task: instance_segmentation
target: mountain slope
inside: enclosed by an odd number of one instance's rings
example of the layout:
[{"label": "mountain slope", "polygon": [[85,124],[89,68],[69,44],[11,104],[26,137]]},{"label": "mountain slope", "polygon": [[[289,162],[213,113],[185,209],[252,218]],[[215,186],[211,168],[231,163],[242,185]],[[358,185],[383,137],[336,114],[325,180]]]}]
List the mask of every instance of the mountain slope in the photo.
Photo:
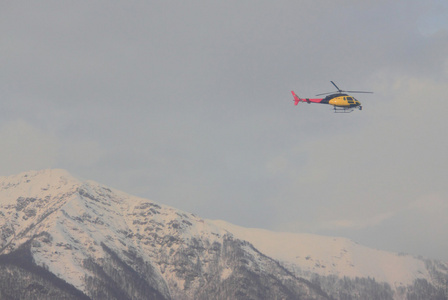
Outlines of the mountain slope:
[{"label": "mountain slope", "polygon": [[447,296],[443,292],[447,279],[448,264],[439,262],[418,260],[409,256],[401,256],[360,246],[346,239],[300,234],[276,233],[264,230],[243,228],[221,221],[204,220],[192,214],[108,188],[91,181],[81,181],[62,170],[29,171],[18,175],[0,178],[0,275],[0,299],[33,299],[33,295],[49,299],[282,299],[399,299],[414,295],[426,295],[428,299]]},{"label": "mountain slope", "polygon": [[[110,189],[90,181],[80,182],[63,170],[46,170],[38,172],[30,172],[0,179],[0,193],[2,217],[0,223],[0,254],[13,256],[20,252],[29,253],[34,265],[28,269],[16,264],[12,265],[19,269],[21,276],[31,276],[30,269],[38,267],[53,274],[92,299],[207,299],[211,297],[221,299],[260,299],[266,297],[273,299],[326,299],[327,295],[307,281],[294,276],[274,260],[262,254],[247,242],[237,239],[229,232],[191,214]],[[33,283],[49,293],[55,289],[42,282]],[[8,268],[12,264],[2,264],[3,269]],[[3,290],[3,295],[12,292]]]}]

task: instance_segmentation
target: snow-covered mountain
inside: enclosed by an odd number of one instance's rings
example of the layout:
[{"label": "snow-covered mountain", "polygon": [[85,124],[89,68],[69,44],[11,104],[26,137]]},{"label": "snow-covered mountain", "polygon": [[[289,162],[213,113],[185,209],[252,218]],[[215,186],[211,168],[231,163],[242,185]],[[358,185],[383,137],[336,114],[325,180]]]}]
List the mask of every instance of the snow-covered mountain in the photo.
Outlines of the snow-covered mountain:
[{"label": "snow-covered mountain", "polygon": [[420,259],[367,248],[346,239],[303,234],[278,233],[259,229],[247,229],[224,222],[202,219],[192,214],[118,191],[90,181],[81,181],[62,170],[32,171],[9,177],[0,177],[0,299],[396,299],[419,299],[423,294],[428,299],[445,299],[448,294],[448,263]]}]

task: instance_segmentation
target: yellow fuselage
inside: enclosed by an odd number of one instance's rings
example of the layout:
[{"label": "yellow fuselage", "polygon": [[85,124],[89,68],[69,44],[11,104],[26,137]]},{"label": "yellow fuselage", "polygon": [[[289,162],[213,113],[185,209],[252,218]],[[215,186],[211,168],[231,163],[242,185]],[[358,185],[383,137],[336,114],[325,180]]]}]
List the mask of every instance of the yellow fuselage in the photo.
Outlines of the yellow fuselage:
[{"label": "yellow fuselage", "polygon": [[328,103],[334,106],[341,107],[355,107],[360,105],[360,102],[354,98],[350,96],[339,96],[331,99]]}]

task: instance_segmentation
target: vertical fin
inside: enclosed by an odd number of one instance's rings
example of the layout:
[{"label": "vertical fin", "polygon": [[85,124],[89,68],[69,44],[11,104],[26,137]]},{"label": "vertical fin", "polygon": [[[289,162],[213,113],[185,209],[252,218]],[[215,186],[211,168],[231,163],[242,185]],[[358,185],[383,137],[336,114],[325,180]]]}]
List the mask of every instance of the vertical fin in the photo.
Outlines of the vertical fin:
[{"label": "vertical fin", "polygon": [[296,92],[292,91],[291,92],[294,98],[295,105],[299,105],[297,104],[302,100],[294,93]]}]

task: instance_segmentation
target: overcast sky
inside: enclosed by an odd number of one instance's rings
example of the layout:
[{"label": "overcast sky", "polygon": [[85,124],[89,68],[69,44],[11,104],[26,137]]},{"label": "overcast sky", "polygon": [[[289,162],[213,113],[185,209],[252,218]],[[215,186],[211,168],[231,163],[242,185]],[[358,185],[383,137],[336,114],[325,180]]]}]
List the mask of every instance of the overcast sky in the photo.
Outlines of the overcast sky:
[{"label": "overcast sky", "polygon": [[[81,178],[88,179],[211,219],[222,219],[241,226],[348,237],[362,244],[380,249],[448,260],[448,4],[447,0],[359,1],[351,0],[275,1],[22,1],[2,0],[0,6],[0,175],[5,176],[36,169],[62,168]],[[348,114],[334,114],[328,105],[292,103],[291,89],[303,98],[334,90],[331,79],[343,89],[374,91],[374,94],[356,94],[364,109]]]}]

